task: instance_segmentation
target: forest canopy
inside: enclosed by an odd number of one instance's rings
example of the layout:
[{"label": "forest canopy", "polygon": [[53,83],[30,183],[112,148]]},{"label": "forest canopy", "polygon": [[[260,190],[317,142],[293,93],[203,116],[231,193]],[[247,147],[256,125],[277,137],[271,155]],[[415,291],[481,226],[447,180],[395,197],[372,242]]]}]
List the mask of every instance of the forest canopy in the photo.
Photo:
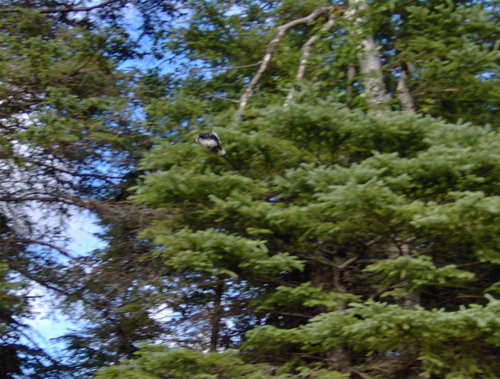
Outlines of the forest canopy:
[{"label": "forest canopy", "polygon": [[[4,1],[0,8],[0,334],[1,377],[194,378],[496,378],[500,369],[500,189],[499,1],[352,0],[348,1],[156,1],[114,0],[102,1]],[[54,307],[79,325],[57,340],[65,348],[55,357],[32,341],[26,320],[33,316],[32,299],[35,286],[54,296]],[[106,245],[82,256],[68,249],[65,231],[70,217],[85,209],[99,218],[99,237]],[[199,134],[215,132],[226,154],[216,154],[195,141]]]}]

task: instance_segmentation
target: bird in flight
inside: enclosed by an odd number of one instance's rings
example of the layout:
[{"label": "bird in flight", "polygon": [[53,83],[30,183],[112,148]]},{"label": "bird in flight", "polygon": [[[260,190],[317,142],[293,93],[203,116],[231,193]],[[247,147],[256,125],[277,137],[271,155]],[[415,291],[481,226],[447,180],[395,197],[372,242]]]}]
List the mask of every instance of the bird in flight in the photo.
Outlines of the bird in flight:
[{"label": "bird in flight", "polygon": [[222,147],[220,143],[220,139],[216,133],[212,131],[213,132],[207,133],[202,133],[194,140],[198,143],[206,147],[209,151],[223,155],[225,154],[225,150]]}]

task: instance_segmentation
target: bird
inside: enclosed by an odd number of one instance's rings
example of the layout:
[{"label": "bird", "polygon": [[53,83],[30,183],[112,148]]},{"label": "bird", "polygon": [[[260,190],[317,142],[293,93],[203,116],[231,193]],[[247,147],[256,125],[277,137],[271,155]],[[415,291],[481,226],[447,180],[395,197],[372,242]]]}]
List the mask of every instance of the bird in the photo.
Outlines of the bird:
[{"label": "bird", "polygon": [[217,134],[213,131],[209,132],[211,133],[201,133],[195,140],[195,141],[203,146],[205,146],[210,152],[217,153],[224,156],[225,152],[220,143],[220,140]]}]

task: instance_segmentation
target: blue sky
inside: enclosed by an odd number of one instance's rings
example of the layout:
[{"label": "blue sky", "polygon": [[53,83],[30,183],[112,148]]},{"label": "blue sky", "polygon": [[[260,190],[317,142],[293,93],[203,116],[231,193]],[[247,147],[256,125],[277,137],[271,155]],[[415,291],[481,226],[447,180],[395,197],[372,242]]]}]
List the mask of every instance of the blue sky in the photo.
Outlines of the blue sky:
[{"label": "blue sky", "polygon": [[[68,318],[54,307],[55,299],[41,286],[35,284],[29,294],[35,298],[31,301],[33,316],[23,321],[33,329],[27,332],[29,337],[48,353],[55,357],[60,356],[64,345],[51,340],[65,334],[72,329],[78,329],[79,325]],[[105,247],[105,243],[95,235],[99,230],[97,217],[88,211],[82,211],[73,215],[66,220],[66,233],[65,237],[69,242],[63,248],[74,256],[82,256],[89,255],[93,250]],[[140,32],[138,29],[141,23],[140,14],[133,8],[124,8],[122,22],[127,25],[131,38],[138,37]],[[131,60],[121,65],[118,69],[127,70],[132,68],[147,69],[153,68],[160,62],[151,57],[141,60]],[[171,65],[163,63],[161,69],[164,73],[175,69]],[[142,48],[146,49],[152,45],[150,41],[142,40]],[[97,1],[89,1],[86,5],[91,5]],[[167,310],[160,315],[169,314]],[[40,222],[46,222],[43,217]],[[63,256],[61,260],[66,260]]]},{"label": "blue sky", "polygon": [[[50,354],[54,356],[59,355],[63,347],[62,343],[57,343],[51,339],[64,335],[69,329],[78,327],[78,324],[73,322],[67,317],[53,307],[54,300],[51,294],[45,289],[38,285],[34,285],[29,295],[36,297],[31,301],[33,317],[24,321],[33,328],[26,333],[42,348]],[[66,238],[70,241],[65,248],[75,256],[82,256],[87,255],[92,251],[96,249],[105,247],[105,243],[94,235],[100,230],[97,224],[97,218],[88,211],[83,211],[75,214],[67,220]]]}]

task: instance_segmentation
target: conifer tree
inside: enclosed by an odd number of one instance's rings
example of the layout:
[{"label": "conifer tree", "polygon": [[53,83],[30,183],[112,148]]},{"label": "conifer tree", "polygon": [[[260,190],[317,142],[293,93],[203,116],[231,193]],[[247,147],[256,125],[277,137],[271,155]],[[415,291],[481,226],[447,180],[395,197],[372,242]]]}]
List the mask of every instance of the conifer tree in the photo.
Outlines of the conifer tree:
[{"label": "conifer tree", "polygon": [[[98,377],[296,377],[313,378],[372,377],[497,377],[500,346],[498,331],[499,194],[498,189],[499,160],[498,3],[490,1],[365,1],[237,1],[143,2],[119,0],[99,3],[13,2],[1,6],[0,119],[2,272],[0,276],[2,355],[10,358],[4,375],[20,375],[29,368],[44,377],[64,375],[42,351],[14,344],[24,328],[19,320],[29,313],[25,295],[18,287],[35,281],[65,296],[70,314],[89,323],[64,338],[73,357],[68,368],[76,376],[89,376],[98,366],[114,365],[99,371]],[[76,261],[58,243],[62,226],[44,231],[31,221],[27,205],[43,208],[48,216],[69,214],[77,207],[91,208],[100,215],[107,247]],[[154,56],[176,65],[176,72],[164,76],[161,70],[133,75],[116,69],[127,58],[144,56],[145,50],[123,26],[123,7],[137,9],[143,34],[149,36]],[[199,133],[216,131],[227,154],[217,156],[194,142]],[[164,25],[179,2],[188,9],[174,28]],[[62,264],[55,252],[72,263]]]},{"label": "conifer tree", "polygon": [[[129,39],[117,16],[121,13],[117,1],[108,1],[96,6],[85,6],[84,2],[4,1],[0,6],[0,43],[2,50],[0,61],[0,217],[1,317],[0,360],[4,363],[0,376],[10,378],[14,375],[40,377],[61,377],[68,368],[40,349],[26,323],[26,318],[31,317],[30,301],[34,285],[71,302],[79,299],[81,289],[76,284],[90,269],[92,262],[85,262],[66,249],[67,218],[84,209],[106,213],[112,206],[99,206],[103,200],[113,198],[120,190],[121,181],[136,166],[137,152],[143,149],[150,141],[139,133],[140,129],[129,94],[135,81],[134,75],[118,70],[117,66],[132,56],[138,56],[136,41]],[[150,4],[142,20],[160,26],[160,19],[167,21],[164,11],[172,12],[174,2]],[[92,12],[101,12],[113,3],[115,7],[100,15]],[[129,3],[120,1],[121,6]]]},{"label": "conifer tree", "polygon": [[[142,158],[143,182],[136,187],[135,201],[159,212],[139,236],[156,246],[140,258],[164,269],[162,283],[157,288],[171,314],[166,323],[171,329],[164,346],[143,346],[137,359],[100,370],[98,378],[176,377],[264,378],[269,377],[333,378],[352,377],[497,377],[500,350],[498,280],[495,274],[499,260],[500,199],[498,189],[500,138],[498,134],[498,15],[493,2],[382,2],[352,1],[346,4],[315,1],[300,2],[206,1],[195,4],[187,22],[172,32],[167,46],[196,67],[186,79],[177,81],[168,95],[145,99],[148,122],[165,136]],[[215,155],[193,142],[198,133],[216,130],[227,154]]]}]

